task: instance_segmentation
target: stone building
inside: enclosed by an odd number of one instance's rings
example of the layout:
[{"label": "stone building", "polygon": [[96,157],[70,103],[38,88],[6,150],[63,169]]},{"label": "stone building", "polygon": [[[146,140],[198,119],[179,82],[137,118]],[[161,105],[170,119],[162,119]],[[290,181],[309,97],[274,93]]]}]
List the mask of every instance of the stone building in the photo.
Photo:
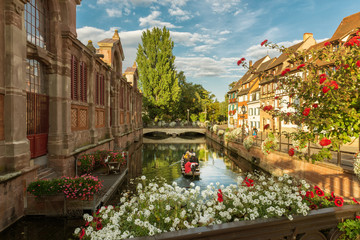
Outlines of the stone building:
[{"label": "stone building", "polygon": [[2,217],[0,221],[0,231],[21,217],[24,212],[24,197],[27,184],[35,179],[41,166],[50,168],[60,176],[64,175],[71,176],[75,175],[75,160],[79,154],[100,149],[112,149],[115,145],[123,150],[142,135],[141,108],[143,96],[137,88],[137,74],[130,83],[122,73],[122,64],[124,54],[119,36],[116,31],[113,37],[99,42],[99,49],[95,49],[90,41],[87,47],[77,39],[76,26],[76,5],[80,4],[82,0],[1,0],[0,5],[0,150],[0,213]]}]

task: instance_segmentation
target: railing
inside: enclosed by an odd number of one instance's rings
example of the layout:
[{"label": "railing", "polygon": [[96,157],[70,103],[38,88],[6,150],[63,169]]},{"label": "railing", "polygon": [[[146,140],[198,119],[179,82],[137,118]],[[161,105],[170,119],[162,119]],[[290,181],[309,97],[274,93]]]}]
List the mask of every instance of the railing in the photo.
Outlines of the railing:
[{"label": "railing", "polygon": [[197,124],[199,123],[191,122],[186,123],[178,122],[174,122],[172,123],[154,124],[144,124],[144,128],[205,128],[206,125],[203,123]]},{"label": "railing", "polygon": [[[360,149],[360,138],[358,139],[359,143],[358,146],[353,145],[351,146],[346,145],[341,147],[339,151],[331,151],[332,155],[332,159],[327,159],[326,162],[339,166],[346,170],[352,171],[353,167],[354,160],[354,156]],[[293,147],[292,143],[290,138],[285,135],[277,133],[276,136],[279,141],[279,147],[277,150],[281,152],[288,153],[289,149]],[[259,132],[255,140],[254,146],[261,147],[261,143],[268,137],[269,132]],[[323,148],[316,144],[309,143],[308,152],[306,153],[310,156],[315,153],[317,153]],[[234,141],[242,143],[241,137]],[[246,135],[243,136],[246,137]]]}]

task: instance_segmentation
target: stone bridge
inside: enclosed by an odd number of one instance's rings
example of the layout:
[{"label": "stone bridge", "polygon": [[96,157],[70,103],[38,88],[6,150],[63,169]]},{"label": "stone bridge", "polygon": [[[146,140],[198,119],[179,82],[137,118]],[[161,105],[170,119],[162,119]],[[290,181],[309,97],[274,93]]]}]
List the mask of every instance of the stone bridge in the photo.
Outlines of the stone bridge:
[{"label": "stone bridge", "polygon": [[155,132],[161,132],[174,136],[174,137],[184,133],[197,133],[204,134],[204,136],[206,132],[206,128],[202,128],[198,127],[199,128],[194,127],[190,127],[186,128],[187,127],[181,128],[182,127],[176,128],[172,128],[160,127],[162,128],[156,127],[153,127],[149,128],[143,128],[143,134],[145,134]]}]

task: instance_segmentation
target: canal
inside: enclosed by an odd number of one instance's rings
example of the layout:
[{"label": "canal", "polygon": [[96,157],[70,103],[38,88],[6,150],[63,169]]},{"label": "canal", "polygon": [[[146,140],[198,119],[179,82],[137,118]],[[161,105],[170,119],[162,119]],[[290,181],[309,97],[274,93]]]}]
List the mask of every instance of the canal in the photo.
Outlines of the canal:
[{"label": "canal", "polygon": [[[192,139],[171,138],[163,140],[144,139],[144,143],[139,147],[133,150],[132,158],[129,167],[129,177],[117,194],[114,195],[108,204],[117,204],[120,196],[120,192],[124,189],[131,178],[137,177],[143,175],[150,179],[159,176],[165,178],[169,183],[175,182],[181,187],[189,187],[191,182],[203,189],[209,184],[218,182],[226,186],[236,183],[237,176],[242,172],[253,171],[253,167],[250,163],[236,155],[224,149],[218,144],[204,137]],[[78,218],[58,218],[40,217],[25,217],[1,233],[0,234],[0,239],[9,240],[48,240],[46,239],[58,240],[71,239],[74,229],[83,224],[83,220]],[[180,161],[182,154],[188,149],[193,149],[200,160],[200,176],[198,179],[186,178],[182,176],[180,166]]]}]

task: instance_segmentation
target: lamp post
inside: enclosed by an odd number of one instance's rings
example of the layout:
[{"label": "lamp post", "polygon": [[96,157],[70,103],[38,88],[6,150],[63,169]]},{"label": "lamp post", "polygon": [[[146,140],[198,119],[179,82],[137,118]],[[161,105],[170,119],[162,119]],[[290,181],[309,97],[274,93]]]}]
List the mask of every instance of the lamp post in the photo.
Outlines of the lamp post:
[{"label": "lamp post", "polygon": [[189,109],[187,109],[187,121],[189,125]]},{"label": "lamp post", "polygon": [[242,143],[244,140],[244,130],[245,130],[244,126],[244,122],[246,111],[246,107],[243,105],[241,108],[243,121],[242,128]]}]

